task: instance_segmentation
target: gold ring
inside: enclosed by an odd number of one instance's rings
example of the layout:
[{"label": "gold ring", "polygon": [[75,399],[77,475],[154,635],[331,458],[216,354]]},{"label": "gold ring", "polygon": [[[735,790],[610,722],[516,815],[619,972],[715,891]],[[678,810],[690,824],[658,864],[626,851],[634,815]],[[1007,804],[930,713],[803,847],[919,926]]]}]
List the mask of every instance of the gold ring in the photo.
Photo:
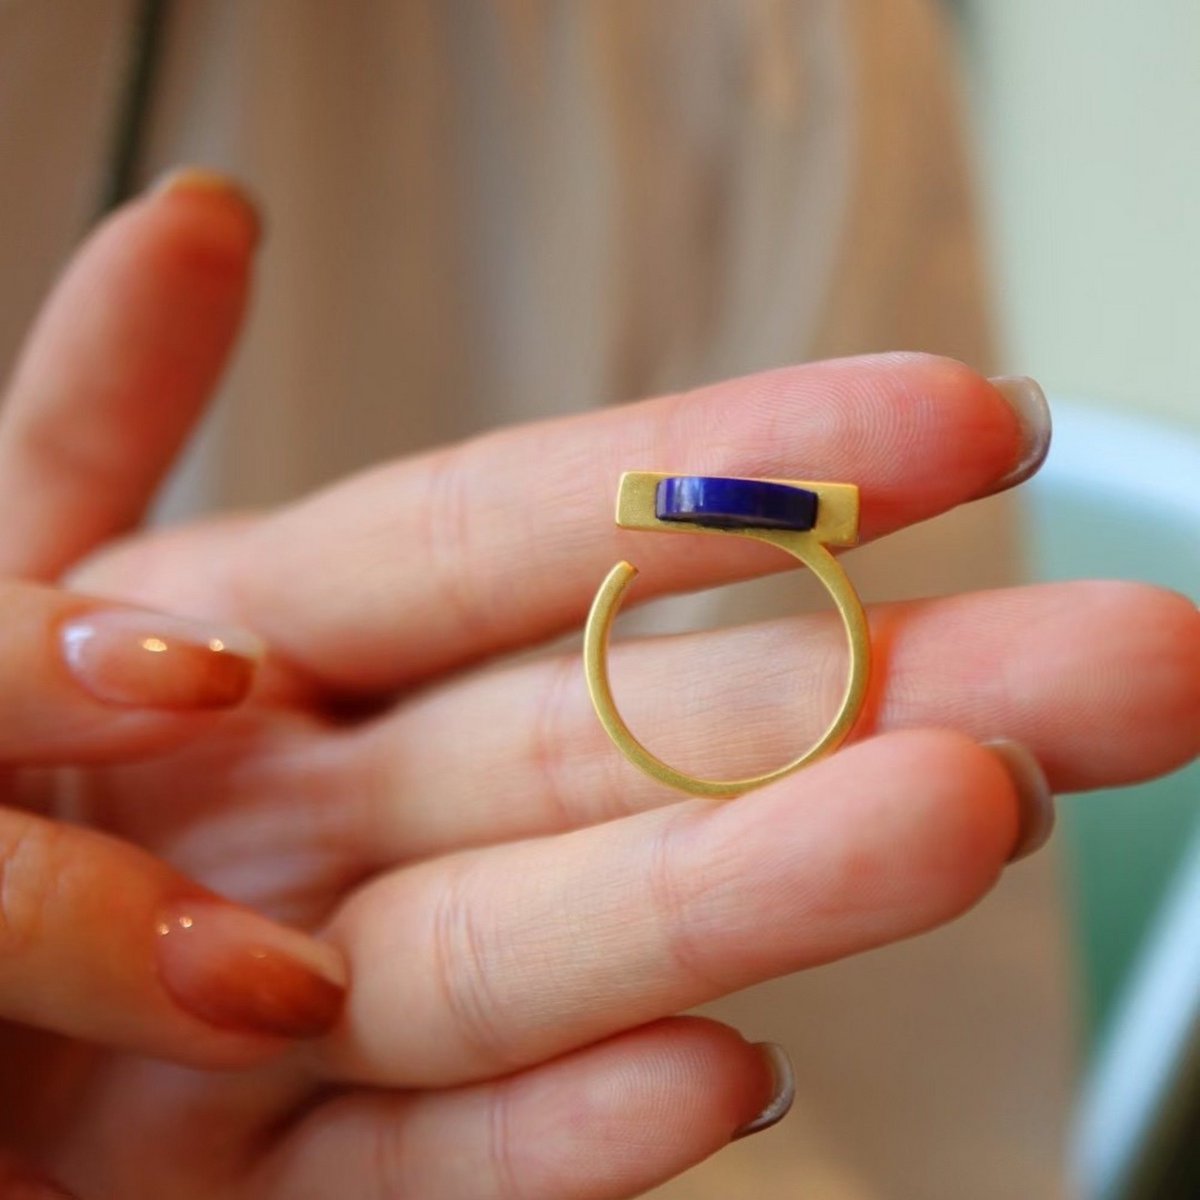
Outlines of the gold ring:
[{"label": "gold ring", "polygon": [[621,717],[612,694],[607,667],[607,651],[612,625],[626,590],[638,572],[629,562],[620,562],[608,573],[593,601],[584,631],[584,665],[589,692],[599,719],[614,744],[630,762],[660,782],[694,795],[729,798],[778,780],[837,748],[849,736],[867,697],[870,669],[870,638],[865,610],[847,575],[826,546],[852,546],[858,541],[859,501],[857,486],[839,483],[676,475],[648,472],[628,472],[621,476],[617,502],[616,525],[631,530],[740,536],[778,546],[808,567],[829,592],[841,617],[849,643],[850,659],[846,685],[836,716],[814,745],[786,765],[758,776],[726,781],[695,778],[666,764],[638,741]]}]

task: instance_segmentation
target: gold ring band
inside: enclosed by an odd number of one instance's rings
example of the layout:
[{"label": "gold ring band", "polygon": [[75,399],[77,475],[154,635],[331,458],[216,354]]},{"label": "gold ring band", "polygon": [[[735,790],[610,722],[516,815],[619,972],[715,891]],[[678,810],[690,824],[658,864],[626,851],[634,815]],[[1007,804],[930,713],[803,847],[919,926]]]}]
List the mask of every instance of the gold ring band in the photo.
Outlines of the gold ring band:
[{"label": "gold ring band", "polygon": [[[648,472],[628,472],[622,478],[618,495],[617,522],[622,528],[748,537],[780,548],[809,568],[830,594],[844,625],[849,647],[849,672],[839,708],[829,726],[812,746],[786,765],[756,776],[724,781],[695,778],[663,762],[635,737],[620,714],[612,694],[607,667],[607,652],[611,629],[625,592],[638,572],[629,562],[620,562],[608,573],[593,601],[584,631],[584,666],[588,690],[601,723],[614,744],[631,763],[660,782],[695,795],[724,798],[737,796],[782,778],[837,748],[850,733],[866,701],[870,674],[870,636],[865,610],[846,573],[825,544],[850,545],[858,539],[858,493],[854,485],[775,480],[732,480],[674,476]],[[749,515],[723,508],[715,515],[685,501],[686,515],[663,512],[663,487],[695,479],[700,483],[769,486],[775,494],[766,499],[791,503],[784,488],[815,496],[815,517],[808,528],[756,527],[752,521],[805,521],[792,506],[784,514],[758,507]]]}]

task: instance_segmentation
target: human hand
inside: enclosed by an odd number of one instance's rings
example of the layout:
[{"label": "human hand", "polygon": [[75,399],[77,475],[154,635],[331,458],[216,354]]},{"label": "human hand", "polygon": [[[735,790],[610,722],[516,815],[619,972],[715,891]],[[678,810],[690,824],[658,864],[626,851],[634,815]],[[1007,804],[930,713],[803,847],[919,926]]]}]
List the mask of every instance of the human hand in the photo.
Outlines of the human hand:
[{"label": "human hand", "polygon": [[[626,544],[609,511],[617,475],[626,467],[859,482],[865,537],[877,537],[992,491],[1028,453],[1028,440],[1000,392],[959,364],[915,355],[802,366],[611,411],[499,432],[435,454],[381,467],[273,514],[218,520],[95,549],[136,515],[214,376],[239,315],[252,236],[237,199],[217,188],[177,187],[129,207],[91,241],[60,290],[16,379],[0,447],[0,489],[29,516],[5,550],[9,573],[48,580],[74,564],[73,587],[256,632],[270,649],[249,702],[223,716],[94,713],[103,751],[55,746],[70,772],[13,770],[13,818],[67,816],[108,833],[72,853],[67,879],[85,878],[98,852],[124,855],[122,883],[63,890],[42,845],[71,848],[65,832],[4,841],[5,878],[20,882],[0,964],[74,922],[88,936],[64,944],[48,968],[0,975],[0,1013],[20,1021],[3,1035],[8,1145],[45,1162],[88,1199],[378,1197],[631,1197],[716,1150],[767,1107],[775,1084],[761,1052],[718,1023],[671,1015],[739,987],[918,933],[963,912],[1047,827],[1038,772],[978,744],[1000,736],[1024,743],[1058,791],[1135,781],[1181,765],[1200,747],[1200,618],[1189,601],[1145,586],[1105,583],[1042,586],[882,607],[871,614],[881,664],[867,739],[776,785],[727,804],[679,799],[627,767],[592,716],[576,654],[493,663],[579,626],[595,586]],[[675,761],[729,776],[792,754],[838,679],[837,626],[809,617],[615,648],[612,671],[629,722]],[[174,872],[325,938],[296,944],[327,975],[344,955],[352,979],[347,1007],[331,1030],[291,1041],[263,1035],[261,1014],[236,1001],[236,971],[216,980],[204,962],[185,965],[210,1001],[185,1008],[152,966],[163,941],[186,948],[186,932],[155,933],[157,905],[126,902],[149,879],[180,879]],[[774,569],[778,560],[739,539],[639,538],[636,551],[650,589],[680,591]],[[161,743],[121,742],[112,730],[134,721],[165,722]],[[47,749],[22,733],[9,762],[45,764]],[[118,998],[103,991],[95,963],[137,980]],[[212,292],[196,305],[197,263]]]}]

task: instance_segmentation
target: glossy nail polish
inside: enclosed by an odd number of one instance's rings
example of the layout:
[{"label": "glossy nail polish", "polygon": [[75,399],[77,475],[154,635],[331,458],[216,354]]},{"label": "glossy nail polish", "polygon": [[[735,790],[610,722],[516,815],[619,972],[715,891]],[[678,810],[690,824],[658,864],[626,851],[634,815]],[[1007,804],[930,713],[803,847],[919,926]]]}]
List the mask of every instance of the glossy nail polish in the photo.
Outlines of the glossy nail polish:
[{"label": "glossy nail polish", "polygon": [[202,623],[155,612],[126,608],[96,608],[75,614],[58,627],[62,657],[75,680],[96,699],[108,705],[173,710],[220,709],[236,704],[248,694],[262,651],[261,643],[245,631],[221,629]]},{"label": "glossy nail polish", "polygon": [[1051,413],[1044,392],[1036,381],[1026,376],[998,376],[990,379],[989,383],[1004,399],[1016,418],[1021,437],[1020,444],[1015,463],[988,491],[992,494],[1014,487],[1028,479],[1040,468],[1049,450],[1052,433]]},{"label": "glossy nail polish", "polygon": [[762,1131],[773,1126],[782,1120],[790,1110],[795,1098],[794,1074],[790,1060],[782,1047],[774,1043],[757,1043],[756,1047],[769,1069],[773,1084],[772,1096],[768,1103],[755,1118],[734,1131],[731,1140],[736,1140]]},{"label": "glossy nail polish", "polygon": [[254,241],[260,241],[263,233],[263,222],[260,206],[240,182],[219,171],[197,166],[182,166],[167,171],[150,187],[150,195],[158,197],[195,196],[212,198],[229,206],[245,223]]},{"label": "glossy nail polish", "polygon": [[1028,856],[1045,845],[1052,833],[1055,822],[1055,808],[1054,797],[1044,772],[1034,755],[1021,743],[1008,739],[997,739],[983,743],[999,760],[1012,780],[1019,805],[1019,825],[1017,839],[1008,861],[1015,861]]},{"label": "glossy nail polish", "polygon": [[166,991],[181,1008],[210,1025],[230,1032],[286,1038],[312,1038],[326,1032],[337,1022],[345,997],[346,973],[338,950],[300,931],[277,924],[249,910],[213,897],[179,899],[159,913],[155,927],[155,953],[159,977]]}]

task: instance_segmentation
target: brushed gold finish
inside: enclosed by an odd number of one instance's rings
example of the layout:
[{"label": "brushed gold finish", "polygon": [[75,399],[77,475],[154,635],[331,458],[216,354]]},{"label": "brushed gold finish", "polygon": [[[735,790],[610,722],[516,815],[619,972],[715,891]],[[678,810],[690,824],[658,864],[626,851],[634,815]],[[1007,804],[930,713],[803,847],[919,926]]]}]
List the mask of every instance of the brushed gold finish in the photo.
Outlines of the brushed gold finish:
[{"label": "brushed gold finish", "polygon": [[600,586],[590,610],[584,632],[584,662],[587,684],[593,705],[609,737],[628,760],[651,777],[689,794],[720,798],[735,797],[782,778],[836,749],[851,732],[867,696],[870,672],[870,635],[865,611],[848,577],[826,545],[852,546],[858,539],[858,488],[850,484],[772,480],[819,493],[816,528],[808,532],[749,528],[723,529],[676,521],[661,521],[654,515],[657,483],[669,474],[631,471],[622,476],[618,494],[617,524],[629,529],[745,537],[779,547],[808,567],[830,594],[841,617],[848,640],[850,660],[846,686],[835,717],[817,741],[790,763],[762,774],[734,780],[710,780],[687,775],[659,759],[634,736],[622,718],[612,694],[607,667],[607,652],[612,626],[625,593],[638,571],[628,561],[616,564]]}]

